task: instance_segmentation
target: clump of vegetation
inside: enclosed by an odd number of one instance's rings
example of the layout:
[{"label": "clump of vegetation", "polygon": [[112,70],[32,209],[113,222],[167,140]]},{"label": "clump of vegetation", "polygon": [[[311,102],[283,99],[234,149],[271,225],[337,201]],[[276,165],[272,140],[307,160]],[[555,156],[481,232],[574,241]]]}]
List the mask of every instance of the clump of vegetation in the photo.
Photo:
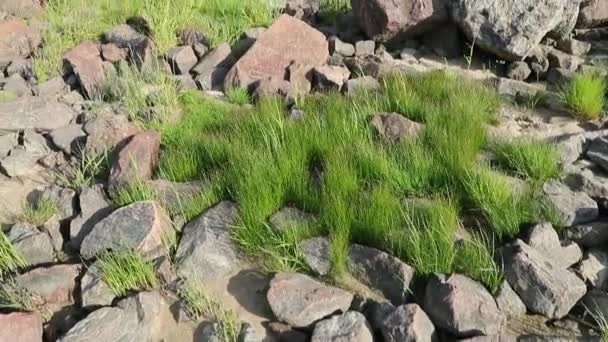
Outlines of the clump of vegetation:
[{"label": "clump of vegetation", "polygon": [[496,155],[498,163],[518,176],[523,178],[541,182],[549,179],[558,177],[560,172],[560,165],[558,153],[554,147],[547,143],[536,140],[524,139],[526,140],[520,140],[505,142],[500,142],[495,144],[493,150]]},{"label": "clump of vegetation", "polygon": [[180,297],[185,306],[190,317],[195,320],[202,318],[208,319],[218,324],[219,330],[217,332],[221,341],[232,342],[236,342],[241,328],[241,324],[238,317],[234,311],[224,307],[219,301],[215,300],[201,284],[193,281],[187,281],[181,285],[178,291]]},{"label": "clump of vegetation", "polygon": [[578,74],[564,86],[560,93],[563,103],[571,109],[583,119],[592,120],[599,119],[604,110],[606,103],[606,95],[607,87],[606,82],[602,76],[597,73],[586,73]]},{"label": "clump of vegetation", "polygon": [[240,105],[244,105],[245,104],[250,103],[250,96],[247,89],[243,87],[232,87],[225,90],[225,95],[230,102],[234,104]]},{"label": "clump of vegetation", "polygon": [[158,286],[158,281],[155,275],[152,262],[146,260],[139,253],[129,250],[124,251],[110,251],[102,253],[99,257],[100,271],[100,277],[110,288],[117,296],[125,296],[129,291],[136,290],[144,290]]},{"label": "clump of vegetation", "polygon": [[29,204],[25,205],[22,211],[22,215],[21,220],[36,226],[41,226],[57,213],[57,208],[55,204],[50,199],[46,198],[41,198],[34,204]]},{"label": "clump of vegetation", "polygon": [[346,13],[350,10],[351,6],[350,0],[321,0],[319,13],[322,19],[329,22],[334,21],[338,15],[342,13]]},{"label": "clump of vegetation", "polygon": [[591,311],[588,307],[586,310],[597,325],[597,329],[599,333],[602,342],[608,342],[608,319],[599,308],[595,307],[595,311]]},{"label": "clump of vegetation", "polygon": [[503,281],[503,269],[496,264],[494,256],[494,248],[493,244],[487,236],[480,233],[481,234],[474,234],[472,239],[462,240],[457,250],[454,265],[454,271],[469,275],[472,279],[476,280],[485,285],[488,290],[494,294],[498,291]]},{"label": "clump of vegetation", "polygon": [[0,309],[16,310],[21,311],[34,311],[35,307],[33,295],[25,289],[22,288],[17,285],[14,280],[3,279],[2,283],[0,283]]},{"label": "clump of vegetation", "polygon": [[122,207],[136,202],[153,200],[156,199],[157,195],[154,189],[146,181],[140,180],[135,180],[131,182],[120,187],[111,194],[111,200],[115,207]]},{"label": "clump of vegetation", "polygon": [[103,153],[96,156],[89,154],[83,151],[81,156],[78,157],[78,164],[69,169],[64,173],[57,174],[58,180],[61,185],[76,190],[80,189],[83,187],[94,185],[97,181],[106,177],[110,169],[110,162],[108,153]]},{"label": "clump of vegetation", "polygon": [[5,233],[0,230],[0,280],[2,280],[9,275],[14,273],[18,270],[27,267],[27,263],[21,255],[15,248],[11,243]]}]

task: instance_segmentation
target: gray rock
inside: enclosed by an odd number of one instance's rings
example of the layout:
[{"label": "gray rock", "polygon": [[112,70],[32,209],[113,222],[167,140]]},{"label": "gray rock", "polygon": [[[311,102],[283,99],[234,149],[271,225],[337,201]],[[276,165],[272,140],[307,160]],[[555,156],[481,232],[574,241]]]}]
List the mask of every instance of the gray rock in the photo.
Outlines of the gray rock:
[{"label": "gray rock", "polygon": [[86,153],[91,157],[97,156],[112,151],[114,147],[126,141],[126,139],[140,132],[139,128],[129,121],[127,117],[122,115],[116,115],[113,113],[109,115],[103,115],[87,121],[83,127],[84,131],[88,134],[86,145]]},{"label": "gray rock", "polygon": [[243,323],[238,338],[238,342],[262,342],[262,337],[258,336],[255,330],[251,325],[247,323]]},{"label": "gray rock", "polygon": [[34,94],[41,97],[50,96],[55,96],[61,94],[65,92],[67,88],[65,83],[62,77],[57,76],[41,83],[37,85],[34,89]]},{"label": "gray rock", "polygon": [[10,151],[18,144],[18,134],[13,132],[2,135],[0,135],[0,159],[1,159],[7,156]]},{"label": "gray rock", "polygon": [[15,131],[25,129],[34,129],[44,131],[52,130],[58,128],[68,125],[72,119],[77,115],[68,105],[44,98],[24,98],[13,102],[0,103],[0,131]]},{"label": "gray rock", "polygon": [[226,43],[219,46],[213,50],[209,52],[192,68],[192,72],[197,75],[209,74],[211,70],[220,67],[228,67],[235,62],[232,58],[230,46]]},{"label": "gray rock", "polygon": [[556,86],[561,86],[566,83],[570,81],[575,77],[576,73],[572,71],[566,69],[558,68],[550,68],[546,76],[547,82],[552,84]]},{"label": "gray rock", "polygon": [[598,217],[598,208],[597,203],[586,194],[581,192],[575,192],[571,190],[565,185],[557,181],[552,180],[547,182],[543,186],[543,191],[547,199],[554,207],[557,211],[563,224],[566,226],[590,222],[594,220]]},{"label": "gray rock", "polygon": [[526,307],[523,302],[511,287],[508,282],[504,281],[495,296],[498,307],[507,317],[520,317],[526,314]]},{"label": "gray rock", "polygon": [[551,139],[551,142],[555,144],[558,150],[563,165],[567,165],[573,163],[586,153],[592,141],[597,138],[608,134],[608,130],[601,130],[597,131],[591,131],[575,134],[563,135]]},{"label": "gray rock", "polygon": [[224,201],[209,209],[184,227],[177,251],[175,256],[178,276],[185,278],[206,282],[226,277],[239,270],[241,264],[237,248],[232,240],[230,231],[235,222],[237,215],[237,207],[233,202]]},{"label": "gray rock", "polygon": [[577,273],[581,275],[585,281],[587,281],[590,285],[599,290],[608,290],[608,252],[598,248],[594,248],[587,251],[584,258],[576,268]]},{"label": "gray rock", "polygon": [[270,284],[270,288],[267,294],[267,299],[274,314],[279,320],[297,328],[305,328],[310,326],[317,321],[325,317],[338,311],[346,312],[350,306],[353,299],[353,295],[343,290],[323,284],[305,275],[293,273],[279,273],[275,275]]},{"label": "gray rock", "polygon": [[499,95],[514,99],[530,99],[544,93],[544,89],[535,84],[531,84],[524,82],[506,78],[500,77],[490,81],[492,83],[494,83],[490,85],[495,88]]},{"label": "gray rock", "polygon": [[56,211],[56,215],[59,220],[65,220],[73,217],[75,212],[75,199],[76,193],[74,190],[54,185],[52,185],[45,188],[38,196],[37,201],[46,201],[54,204]]},{"label": "gray rock", "polygon": [[70,244],[75,250],[79,250],[83,239],[90,233],[94,226],[112,212],[112,209],[110,204],[104,193],[103,185],[97,183],[96,185],[84,187],[80,190],[79,199],[80,214],[73,219],[70,223]]},{"label": "gray rock", "polygon": [[20,223],[13,225],[7,236],[11,243],[24,258],[28,265],[34,266],[54,262],[54,251],[52,241],[48,235],[38,230],[34,225]]},{"label": "gray rock", "polygon": [[355,48],[352,44],[343,42],[339,38],[334,36],[328,40],[329,44],[329,48],[330,54],[337,54],[341,56],[348,57],[355,55]]},{"label": "gray rock", "polygon": [[61,230],[61,224],[56,215],[55,215],[46,222],[44,224],[40,229],[43,232],[47,234],[51,239],[56,255],[60,255],[63,250],[64,239]]},{"label": "gray rock", "polygon": [[591,48],[591,43],[577,40],[573,38],[565,38],[557,42],[557,48],[571,55],[578,56],[583,56],[588,54]]},{"label": "gray rock", "polygon": [[575,274],[556,264],[520,240],[516,240],[516,242],[504,248],[503,253],[505,278],[517,293],[530,311],[544,315],[550,318],[560,318],[565,316],[570,310],[586,293],[586,285]]},{"label": "gray rock", "polygon": [[408,119],[399,113],[378,113],[373,116],[370,124],[381,137],[393,142],[403,140],[409,138],[417,138],[423,128],[423,125]]},{"label": "gray rock", "polygon": [[321,276],[326,275],[329,273],[331,265],[330,260],[330,242],[328,237],[316,237],[300,241],[300,247],[306,264],[310,267],[312,271]]},{"label": "gray rock", "polygon": [[589,159],[608,172],[608,136],[602,136],[593,140],[589,146],[588,151],[587,149],[586,155]]},{"label": "gray rock", "polygon": [[605,1],[599,0],[590,0],[588,1],[584,1],[581,5],[580,12],[577,24],[577,27],[582,28],[588,28],[602,26],[608,22],[608,6]]},{"label": "gray rock", "polygon": [[169,217],[164,209],[157,203],[153,201],[146,201],[134,203],[118,209],[95,225],[91,231],[84,239],[81,246],[81,255],[89,258],[109,249],[116,250],[134,249],[149,258],[161,256],[166,252],[167,243],[175,238],[175,233]]},{"label": "gray rock", "polygon": [[171,49],[167,54],[167,58],[170,65],[172,69],[175,74],[180,74],[187,75],[190,71],[197,63],[198,59],[191,46],[182,46]]},{"label": "gray rock", "polygon": [[475,41],[476,45],[509,61],[516,61],[528,56],[531,50],[538,45],[545,36],[561,24],[566,6],[566,0],[519,1],[513,2],[506,10],[504,2],[497,0],[457,0],[452,3],[451,10],[452,17],[471,41]]},{"label": "gray rock", "polygon": [[308,334],[299,330],[291,328],[289,325],[278,322],[270,322],[267,326],[267,331],[269,332],[269,336],[280,342],[308,342],[309,338]]},{"label": "gray rock", "polygon": [[82,129],[81,125],[74,124],[63,127],[51,131],[49,135],[54,144],[64,152],[69,155],[74,151],[76,151],[78,146],[84,146],[84,141],[86,137],[86,133]]},{"label": "gray rock", "polygon": [[375,48],[376,46],[374,41],[372,40],[365,40],[361,41],[357,41],[355,44],[355,55],[358,56],[364,56],[373,55],[375,52]]},{"label": "gray rock", "polygon": [[211,90],[217,90],[221,91],[224,90],[224,81],[229,70],[228,68],[222,67],[216,67],[203,70],[196,76],[195,81],[199,89],[204,91]]},{"label": "gray rock", "polygon": [[573,72],[577,70],[579,66],[584,61],[579,57],[573,56],[556,49],[550,48],[547,55],[549,62],[549,66],[555,68],[560,68],[568,70]]},{"label": "gray rock", "polygon": [[349,311],[341,315],[337,315],[317,323],[313,331],[311,342],[337,342],[342,341],[347,342],[373,342],[374,340],[372,330],[364,315],[355,311]]},{"label": "gray rock", "polygon": [[48,145],[46,138],[42,135],[31,129],[27,129],[22,132],[21,137],[22,142],[21,144],[25,149],[29,153],[39,156],[41,158],[49,154],[51,150]]},{"label": "gray rock", "polygon": [[532,71],[529,67],[527,63],[522,61],[517,61],[509,64],[506,76],[511,79],[519,81],[524,81],[531,75]]},{"label": "gray rock", "polygon": [[10,65],[7,67],[5,72],[7,76],[11,77],[10,76],[18,74],[20,76],[25,80],[30,80],[33,76],[33,70],[32,59],[26,59],[20,58],[12,61]]},{"label": "gray rock", "polygon": [[575,27],[579,16],[579,11],[582,0],[573,0],[564,2],[564,8],[561,21],[553,30],[548,33],[548,37],[558,40],[563,39],[569,37],[571,33]]},{"label": "gray rock", "polygon": [[197,90],[198,86],[195,80],[189,75],[172,75],[171,78],[177,85],[178,90]]},{"label": "gray rock", "polygon": [[348,268],[349,272],[357,279],[380,293],[396,305],[404,304],[410,284],[414,276],[414,269],[400,260],[382,251],[372,248],[355,244],[349,248]]},{"label": "gray rock", "polygon": [[462,275],[454,274],[450,276],[440,275],[434,276],[427,284],[424,303],[424,308],[435,324],[457,336],[464,337],[479,335],[491,335],[500,332],[506,320],[504,315],[500,312],[492,295],[480,284]]},{"label": "gray rock", "polygon": [[10,177],[17,177],[26,176],[37,172],[35,166],[41,157],[40,155],[25,150],[21,145],[9,151],[8,155],[0,160],[0,170]]},{"label": "gray rock", "polygon": [[125,24],[121,24],[104,33],[104,42],[113,44],[119,48],[126,49],[129,53],[129,57],[131,61],[139,65],[147,64],[154,60],[153,53],[153,42],[145,34],[140,33],[130,26]]},{"label": "gray rock", "polygon": [[74,297],[76,282],[80,272],[80,265],[53,265],[55,266],[37,268],[16,277],[16,283],[22,288],[26,289],[29,293],[33,295],[34,305],[42,311],[51,314],[67,309],[75,304],[76,301]]},{"label": "gray rock", "polygon": [[557,265],[566,268],[571,266],[581,260],[582,256],[582,252],[576,243],[567,242],[562,245],[557,232],[550,223],[541,223],[533,226],[527,230],[523,239],[529,246],[535,249],[545,257],[553,262]]},{"label": "gray rock", "polygon": [[380,329],[385,342],[418,341],[433,342],[439,340],[433,324],[425,312],[416,304],[407,304],[398,307],[383,319],[380,325]]},{"label": "gray rock", "polygon": [[100,275],[99,262],[96,262],[88,267],[80,282],[81,304],[84,307],[110,306],[116,296],[108,285],[101,279]]},{"label": "gray rock", "polygon": [[7,78],[3,81],[4,85],[2,88],[5,91],[11,92],[19,97],[26,95],[31,95],[32,91],[31,90],[24,79],[18,74],[15,74]]},{"label": "gray rock", "polygon": [[313,69],[314,79],[314,88],[322,91],[327,90],[335,90],[339,91],[342,87],[344,83],[348,80],[350,76],[350,72],[347,68],[338,66],[321,66]]},{"label": "gray rock", "polygon": [[608,222],[604,221],[598,221],[590,223],[578,225],[571,227],[567,230],[567,237],[575,241],[584,247],[591,247],[600,246],[608,242]]},{"label": "gray rock", "polygon": [[380,90],[381,86],[379,82],[374,78],[370,76],[363,76],[351,79],[345,82],[344,89],[344,93],[348,96],[353,96],[367,92],[371,92]]}]

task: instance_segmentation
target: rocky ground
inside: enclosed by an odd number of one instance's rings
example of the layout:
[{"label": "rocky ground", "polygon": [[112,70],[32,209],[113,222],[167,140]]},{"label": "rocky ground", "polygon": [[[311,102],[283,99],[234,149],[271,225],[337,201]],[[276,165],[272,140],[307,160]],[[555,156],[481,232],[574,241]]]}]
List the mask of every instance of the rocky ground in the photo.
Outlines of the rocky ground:
[{"label": "rocky ground", "polygon": [[[319,0],[283,0],[283,12],[269,28],[250,28],[235,45],[222,44],[212,49],[205,45],[204,33],[182,32],[179,44],[160,57],[155,54],[153,39],[132,22],[116,25],[98,40],[81,42],[62,54],[66,73],[41,81],[34,74],[36,56],[45,51],[42,33],[46,26],[34,18],[46,8],[36,0],[1,0],[0,5],[0,221],[5,236],[27,265],[12,273],[0,268],[0,279],[32,302],[16,309],[0,291],[0,341],[224,341],[222,322],[216,311],[193,318],[179,289],[185,279],[201,281],[217,303],[238,316],[238,341],[603,341],[607,339],[587,311],[608,315],[608,132],[602,119],[583,123],[559,100],[558,88],[580,72],[593,70],[604,74],[608,51],[608,5],[605,0],[450,0],[352,0],[352,10],[329,22],[318,18]],[[310,273],[266,273],[254,259],[246,258],[230,235],[238,217],[238,203],[225,200],[212,205],[190,222],[181,222],[168,213],[183,194],[199,192],[204,185],[153,179],[162,144],[160,133],[142,129],[121,110],[98,97],[104,83],[122,62],[144,68],[158,63],[182,91],[195,91],[223,99],[222,90],[247,87],[255,98],[272,95],[290,97],[308,92],[339,91],[347,96],[380,88],[382,77],[396,71],[411,74],[445,70],[485,83],[504,97],[497,123],[488,129],[493,137],[535,137],[554,144],[561,156],[562,177],[542,185],[544,196],[555,208],[565,228],[559,232],[550,224],[541,221],[524,228],[517,238],[495,249],[505,277],[501,287],[494,295],[480,283],[460,274],[437,274],[421,282],[410,265],[384,251],[354,243],[349,249],[347,265],[352,284],[330,281],[329,238],[321,236],[301,241],[301,251]],[[152,263],[160,285],[119,296],[100,276],[99,253],[123,249],[135,250]],[[117,189],[135,178],[151,182],[153,188],[164,195],[156,201],[138,201],[119,208],[112,199]],[[85,155],[96,155],[111,150],[109,176],[99,183],[74,187]],[[380,115],[371,123],[381,135],[394,139],[421,129]],[[294,207],[285,207],[269,218],[269,225],[280,228],[316,218]],[[41,212],[47,203],[54,208],[49,216]],[[167,253],[167,240],[175,241],[175,248]]]}]

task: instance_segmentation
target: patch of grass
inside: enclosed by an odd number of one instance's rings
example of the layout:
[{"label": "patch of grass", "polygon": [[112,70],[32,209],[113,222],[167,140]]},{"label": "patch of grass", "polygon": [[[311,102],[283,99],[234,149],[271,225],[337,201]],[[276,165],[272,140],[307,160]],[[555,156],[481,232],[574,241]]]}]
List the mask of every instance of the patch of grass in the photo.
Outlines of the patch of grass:
[{"label": "patch of grass", "polygon": [[19,97],[12,91],[4,90],[0,90],[0,103],[3,103],[13,101],[17,99]]},{"label": "patch of grass", "polygon": [[35,307],[34,300],[32,294],[17,285],[14,280],[10,279],[3,279],[2,283],[0,283],[0,309],[10,310],[25,311],[34,311]]},{"label": "patch of grass", "polygon": [[95,156],[83,152],[83,154],[77,158],[77,162],[78,164],[69,169],[64,173],[58,173],[57,175],[59,183],[63,186],[77,190],[87,186],[91,186],[100,180],[105,179],[109,172],[111,166],[108,153],[105,153]]},{"label": "patch of grass", "polygon": [[600,336],[602,342],[608,342],[608,319],[600,309],[596,307],[592,310],[585,306],[585,311],[589,314],[597,326],[596,330],[597,330]]},{"label": "patch of grass", "polygon": [[523,178],[541,182],[549,179],[558,177],[560,173],[560,166],[559,157],[555,147],[547,143],[541,141],[525,139],[527,140],[517,140],[513,141],[496,143],[493,147],[498,163],[518,176]]},{"label": "patch of grass", "polygon": [[560,90],[561,101],[583,119],[590,120],[594,120],[599,119],[604,110],[606,103],[606,95],[607,87],[606,82],[602,76],[596,73],[583,73],[577,75]]},{"label": "patch of grass", "polygon": [[494,248],[493,244],[487,236],[480,234],[474,234],[472,238],[468,240],[463,240],[457,250],[454,262],[454,267],[455,271],[461,273],[469,275],[472,279],[476,280],[483,284],[491,293],[495,294],[501,286],[503,279],[503,275],[502,268],[497,265],[494,258]]},{"label": "patch of grass", "polygon": [[114,206],[118,207],[122,207],[136,202],[144,201],[155,200],[157,196],[155,190],[151,187],[149,183],[140,180],[136,180],[132,182],[123,186],[122,186],[112,193],[111,199]]},{"label": "patch of grass", "polygon": [[24,206],[21,219],[24,222],[26,222],[36,226],[41,226],[57,213],[57,208],[55,203],[49,199],[41,198],[37,203]]},{"label": "patch of grass", "polygon": [[120,297],[124,296],[130,291],[134,290],[139,291],[144,290],[158,286],[158,281],[155,275],[154,270],[153,263],[144,259],[141,255],[134,251],[110,251],[102,253],[99,257],[100,269],[100,278],[108,285],[115,295]]},{"label": "patch of grass", "polygon": [[228,99],[231,103],[239,105],[243,105],[249,103],[250,103],[250,96],[247,89],[243,87],[231,87],[225,90],[225,94]]},{"label": "patch of grass", "polygon": [[184,304],[190,317],[195,320],[202,318],[208,319],[218,324],[219,328],[218,334],[221,341],[232,342],[236,342],[241,328],[241,324],[237,315],[233,310],[227,308],[209,293],[202,284],[192,281],[187,281],[179,287],[178,293]]},{"label": "patch of grass", "polygon": [[351,0],[321,0],[320,8],[319,13],[323,20],[329,22],[334,21],[339,14],[348,12],[351,8]]},{"label": "patch of grass", "polygon": [[0,229],[0,280],[2,280],[9,275],[14,273],[20,269],[27,267],[27,263],[21,255],[14,247],[11,243],[6,235]]}]

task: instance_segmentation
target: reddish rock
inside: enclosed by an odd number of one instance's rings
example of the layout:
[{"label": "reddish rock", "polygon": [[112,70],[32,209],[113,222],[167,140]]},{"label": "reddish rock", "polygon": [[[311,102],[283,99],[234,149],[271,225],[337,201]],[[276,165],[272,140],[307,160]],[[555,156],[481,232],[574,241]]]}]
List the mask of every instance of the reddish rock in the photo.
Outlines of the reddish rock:
[{"label": "reddish rock", "polygon": [[41,1],[43,4],[46,0],[2,0],[0,3],[0,12],[4,12],[9,15],[24,18],[28,18],[40,13],[42,9],[41,5]]},{"label": "reddish rock", "polygon": [[127,58],[128,54],[128,49],[120,48],[114,44],[110,43],[108,44],[103,44],[101,47],[101,54],[104,60],[109,62],[114,63],[121,61]]},{"label": "reddish rock", "polygon": [[27,26],[23,21],[16,19],[10,19],[5,21],[0,21],[0,69],[5,67],[14,59],[21,57],[25,57],[31,54],[34,50],[41,42],[41,38],[38,32]]},{"label": "reddish rock", "polygon": [[85,123],[83,129],[88,135],[86,146],[86,151],[92,156],[97,156],[104,153],[109,152],[117,146],[124,143],[130,137],[141,132],[139,128],[128,120],[126,116],[116,114],[113,112],[108,115],[103,115]]},{"label": "reddish rock", "polygon": [[13,313],[9,314],[0,314],[0,341],[38,342],[42,342],[43,328],[42,323],[43,325],[42,318],[36,313]]},{"label": "reddish rock", "polygon": [[17,283],[24,288],[30,293],[34,294],[35,301],[35,305],[42,310],[45,317],[50,318],[52,314],[73,305],[75,301],[74,296],[74,291],[76,284],[76,280],[79,276],[80,272],[80,265],[56,265],[56,266],[36,268],[28,272],[17,277]]},{"label": "reddish rock", "polygon": [[112,165],[110,174],[109,183],[111,188],[116,188],[135,180],[149,180],[152,176],[155,167],[157,163],[160,146],[160,133],[150,130],[143,133],[133,136],[129,142],[115,155]]},{"label": "reddish rock", "polygon": [[93,98],[98,92],[102,82],[105,78],[105,74],[103,65],[103,61],[101,57],[99,47],[94,43],[90,41],[86,41],[73,48],[65,54],[63,58],[65,63],[70,66],[75,75],[77,76],[84,92],[89,98]]},{"label": "reddish rock", "polygon": [[227,75],[225,82],[225,87],[238,86],[251,87],[257,81],[270,78],[282,80],[286,78],[287,69],[291,63],[296,63],[310,66],[311,68],[323,65],[329,57],[328,43],[323,34],[302,21],[287,15],[281,15],[271,27],[262,33],[254,44],[232,68]]}]

